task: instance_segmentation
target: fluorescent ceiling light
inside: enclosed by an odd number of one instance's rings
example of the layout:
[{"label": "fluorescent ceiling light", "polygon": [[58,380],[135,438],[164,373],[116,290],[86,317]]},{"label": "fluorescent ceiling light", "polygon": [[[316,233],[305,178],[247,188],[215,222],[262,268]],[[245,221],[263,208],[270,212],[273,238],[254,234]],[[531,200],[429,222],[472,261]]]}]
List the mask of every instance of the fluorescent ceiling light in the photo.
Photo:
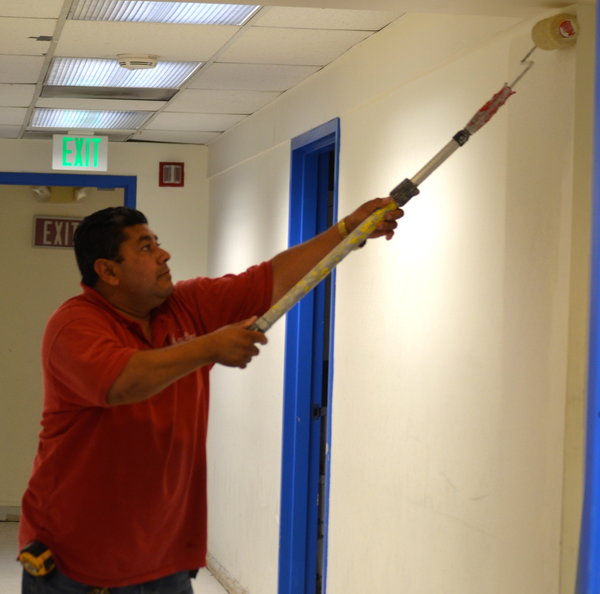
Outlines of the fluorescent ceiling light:
[{"label": "fluorescent ceiling light", "polygon": [[133,0],[76,0],[69,16],[72,20],[111,21],[144,22],[188,24],[231,25],[241,26],[262,7],[259,6],[226,4],[217,4],[194,2],[180,2]]},{"label": "fluorescent ceiling light", "polygon": [[102,129],[136,129],[140,126],[151,116],[153,112],[141,111],[104,111],[82,110],[67,110],[43,108],[34,109],[31,127],[36,128],[87,129],[95,130]]},{"label": "fluorescent ceiling light", "polygon": [[57,57],[53,61],[45,84],[55,86],[117,87],[140,88],[178,88],[203,64],[200,62],[158,62],[155,68],[138,70],[129,70],[121,67],[116,59],[82,58],[75,58]]}]

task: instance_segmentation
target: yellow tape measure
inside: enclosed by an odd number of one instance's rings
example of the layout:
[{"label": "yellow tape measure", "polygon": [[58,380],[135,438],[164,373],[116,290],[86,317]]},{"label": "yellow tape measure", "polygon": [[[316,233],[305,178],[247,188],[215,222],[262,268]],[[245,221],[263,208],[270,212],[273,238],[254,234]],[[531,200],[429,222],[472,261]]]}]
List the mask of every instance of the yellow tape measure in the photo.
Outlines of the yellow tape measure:
[{"label": "yellow tape measure", "polygon": [[44,576],[48,574],[56,567],[50,549],[40,542],[34,541],[26,546],[19,554],[19,560],[25,571],[36,577]]}]

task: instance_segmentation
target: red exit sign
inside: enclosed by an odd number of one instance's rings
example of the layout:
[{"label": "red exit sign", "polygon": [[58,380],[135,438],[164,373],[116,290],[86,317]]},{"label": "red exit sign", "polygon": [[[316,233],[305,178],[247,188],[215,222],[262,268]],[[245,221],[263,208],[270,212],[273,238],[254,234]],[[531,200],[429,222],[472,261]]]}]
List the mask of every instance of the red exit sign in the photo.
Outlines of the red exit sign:
[{"label": "red exit sign", "polygon": [[52,247],[69,248],[74,246],[73,239],[75,230],[82,219],[81,218],[34,216],[34,246],[43,247]]}]

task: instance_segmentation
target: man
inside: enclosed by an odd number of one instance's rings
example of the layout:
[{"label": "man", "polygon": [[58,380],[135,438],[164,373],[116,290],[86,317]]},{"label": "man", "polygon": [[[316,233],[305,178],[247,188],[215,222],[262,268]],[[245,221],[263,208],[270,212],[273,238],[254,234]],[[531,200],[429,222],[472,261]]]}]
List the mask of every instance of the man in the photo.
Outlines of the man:
[{"label": "man", "polygon": [[[20,534],[21,549],[33,543],[32,558],[49,549],[56,567],[43,576],[23,572],[23,593],[55,594],[100,592],[123,593],[192,594],[190,575],[206,562],[206,439],[209,397],[209,370],[215,363],[243,369],[267,342],[265,334],[249,329],[253,322],[284,294],[370,213],[389,202],[390,198],[370,200],[322,234],[244,272],[215,279],[198,278],[173,284],[168,267],[169,253],[162,248],[142,212],[122,207],[103,209],[84,219],[75,233],[75,252],[82,279],[83,293],[65,302],[48,321],[42,347],[45,396],[39,447],[28,488],[23,498]],[[392,237],[402,210],[390,211],[371,237]]]}]

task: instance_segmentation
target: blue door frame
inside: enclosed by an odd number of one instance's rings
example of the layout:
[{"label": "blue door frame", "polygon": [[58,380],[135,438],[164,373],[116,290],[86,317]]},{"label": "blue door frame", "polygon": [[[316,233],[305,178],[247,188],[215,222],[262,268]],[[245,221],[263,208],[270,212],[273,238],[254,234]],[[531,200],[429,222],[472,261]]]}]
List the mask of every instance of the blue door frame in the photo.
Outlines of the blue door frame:
[{"label": "blue door frame", "polygon": [[590,340],[589,345],[586,438],[585,485],[580,544],[577,586],[576,594],[598,594],[600,590],[600,162],[600,89],[598,73],[600,62],[600,11],[596,10],[596,61],[594,151],[592,218],[591,304],[590,315]]},{"label": "blue door frame", "polygon": [[[317,541],[321,423],[330,424],[331,409],[328,405],[325,418],[315,414],[315,407],[319,407],[313,396],[321,390],[323,356],[323,333],[331,330],[334,316],[331,312],[329,328],[323,325],[325,300],[324,287],[320,284],[288,313],[286,323],[285,378],[284,395],[279,574],[279,594],[314,594],[317,565]],[[326,227],[327,213],[316,204],[324,180],[318,173],[323,166],[322,155],[333,151],[335,162],[333,208],[334,221],[337,215],[337,181],[339,142],[339,120],[335,119],[293,140],[290,197],[290,213],[289,244],[294,245],[312,237]],[[330,363],[326,380],[331,386],[332,367]],[[323,503],[327,507],[328,495],[328,479]],[[323,593],[325,586],[326,564],[323,570]],[[329,477],[329,456],[326,462],[326,476]],[[334,282],[331,287],[331,303],[334,298]],[[332,341],[328,360],[332,361]],[[325,529],[325,554],[326,560],[326,533]]]},{"label": "blue door frame", "polygon": [[9,172],[0,172],[0,184],[5,185],[63,186],[68,187],[124,188],[124,205],[131,208],[136,208],[137,177],[133,176],[68,174],[54,173]]}]

